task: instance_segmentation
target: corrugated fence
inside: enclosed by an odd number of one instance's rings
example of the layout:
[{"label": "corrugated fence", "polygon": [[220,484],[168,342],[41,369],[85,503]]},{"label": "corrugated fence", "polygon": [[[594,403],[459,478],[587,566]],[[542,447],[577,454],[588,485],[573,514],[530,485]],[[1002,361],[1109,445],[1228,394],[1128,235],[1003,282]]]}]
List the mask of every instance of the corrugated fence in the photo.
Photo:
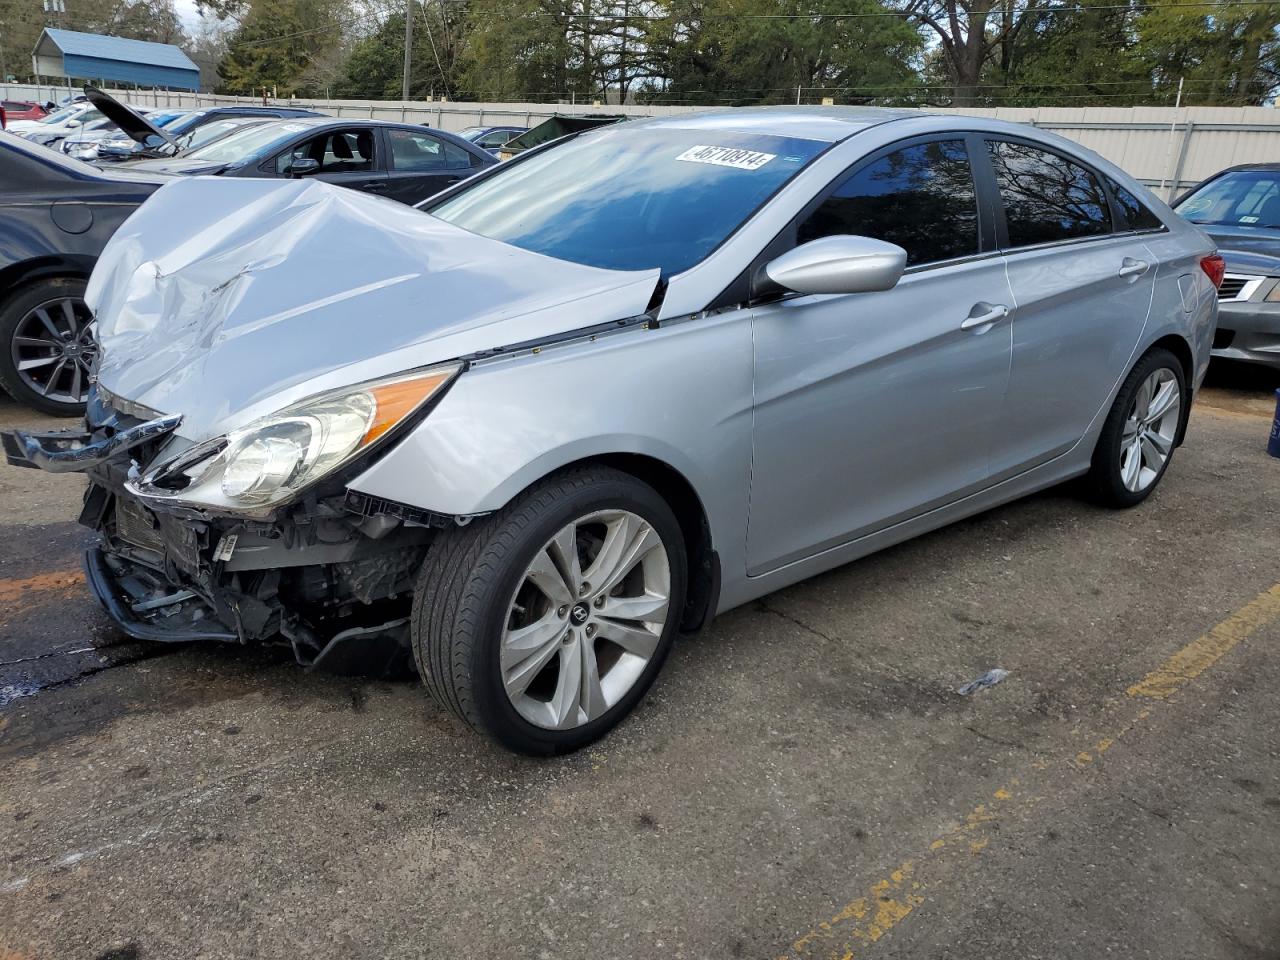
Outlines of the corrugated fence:
[{"label": "corrugated fence", "polygon": [[[1163,185],[1170,196],[1226,167],[1247,162],[1280,161],[1280,110],[1266,107],[1195,107],[1178,109],[1154,107],[1044,107],[958,110],[942,110],[938,112],[996,117],[1026,123],[1061,134],[1099,153],[1154,188]],[[669,115],[706,109],[698,106],[596,105],[590,104],[418,102],[347,100],[282,100],[270,102],[314,109],[334,115],[425,123],[452,132],[474,125],[531,125],[555,114],[620,113],[635,116]],[[258,99],[146,90],[110,91],[124,101],[146,106],[203,106],[264,102]],[[0,85],[4,98],[43,100],[67,95],[64,87]]]}]

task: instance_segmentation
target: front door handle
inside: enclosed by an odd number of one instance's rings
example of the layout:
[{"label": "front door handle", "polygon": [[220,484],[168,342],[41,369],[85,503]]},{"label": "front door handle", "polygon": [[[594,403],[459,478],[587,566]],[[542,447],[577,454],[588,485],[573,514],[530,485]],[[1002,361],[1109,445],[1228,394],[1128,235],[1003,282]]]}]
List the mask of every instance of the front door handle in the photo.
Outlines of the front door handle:
[{"label": "front door handle", "polygon": [[361,185],[361,189],[367,191],[384,191],[389,188],[386,181],[376,180],[374,181],[368,181],[362,184]]},{"label": "front door handle", "polygon": [[1140,277],[1148,271],[1150,264],[1146,261],[1125,257],[1118,271],[1118,276],[1122,278],[1135,277]]},{"label": "front door handle", "polygon": [[975,305],[970,314],[960,325],[961,330],[968,331],[987,327],[1009,316],[1009,308],[1004,305],[995,305],[980,303]]}]

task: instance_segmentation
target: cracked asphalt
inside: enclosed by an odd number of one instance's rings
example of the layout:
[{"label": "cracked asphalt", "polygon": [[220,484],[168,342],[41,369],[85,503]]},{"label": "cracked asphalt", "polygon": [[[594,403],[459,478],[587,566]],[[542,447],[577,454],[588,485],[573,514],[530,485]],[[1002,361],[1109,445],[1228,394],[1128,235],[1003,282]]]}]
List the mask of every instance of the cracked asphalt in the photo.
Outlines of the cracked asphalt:
[{"label": "cracked asphalt", "polygon": [[[80,480],[0,468],[0,958],[4,960],[268,957],[357,958],[867,957],[936,958],[1280,958],[1280,462],[1264,453],[1279,376],[1226,365],[1215,369],[1167,478],[1146,505],[1121,513],[1098,510],[1059,488],[974,518],[730,612],[699,636],[681,641],[652,694],[629,721],[592,749],[553,762],[512,757],[476,738],[431,704],[417,684],[306,674],[276,652],[224,646],[167,647],[130,642],[110,629],[78,576]],[[955,689],[997,666],[1010,672],[1002,683],[964,698]],[[4,400],[0,425],[40,421]]]}]

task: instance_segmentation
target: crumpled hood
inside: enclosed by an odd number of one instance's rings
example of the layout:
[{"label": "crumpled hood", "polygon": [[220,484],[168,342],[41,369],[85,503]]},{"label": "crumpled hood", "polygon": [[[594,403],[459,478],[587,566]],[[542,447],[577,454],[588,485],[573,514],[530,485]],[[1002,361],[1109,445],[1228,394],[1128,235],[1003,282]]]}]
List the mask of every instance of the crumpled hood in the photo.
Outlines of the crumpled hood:
[{"label": "crumpled hood", "polygon": [[101,353],[97,381],[111,393],[162,413],[184,415],[180,434],[195,442],[217,435],[306,396],[485,350],[638,315],[647,308],[660,271],[611,271],[560,261],[476,235],[406,206],[314,180],[282,181],[196,177],[180,178],[162,187],[114,234],[97,263],[85,296],[97,317]]}]

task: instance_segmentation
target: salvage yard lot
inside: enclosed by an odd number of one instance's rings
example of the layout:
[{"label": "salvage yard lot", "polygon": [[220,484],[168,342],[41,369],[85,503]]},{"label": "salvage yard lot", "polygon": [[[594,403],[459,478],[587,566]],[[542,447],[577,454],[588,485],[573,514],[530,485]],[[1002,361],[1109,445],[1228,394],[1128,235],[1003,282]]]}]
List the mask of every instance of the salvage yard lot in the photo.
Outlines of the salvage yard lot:
[{"label": "salvage yard lot", "polygon": [[[1280,562],[1280,462],[1265,455],[1274,376],[1216,367],[1167,478],[1146,504],[1128,512],[1099,511],[1058,489],[964,522],[735,610],[677,647],[653,693],[632,718],[594,747],[560,760],[528,760],[491,747],[431,704],[417,684],[309,675],[275,653],[211,645],[168,649],[125,641],[110,628],[79,581],[78,479],[0,471],[0,723],[0,958],[351,957],[1073,957],[1280,957]],[[995,666],[1011,671],[1004,683],[966,698],[953,690]],[[2,404],[4,426],[33,419]]]}]

